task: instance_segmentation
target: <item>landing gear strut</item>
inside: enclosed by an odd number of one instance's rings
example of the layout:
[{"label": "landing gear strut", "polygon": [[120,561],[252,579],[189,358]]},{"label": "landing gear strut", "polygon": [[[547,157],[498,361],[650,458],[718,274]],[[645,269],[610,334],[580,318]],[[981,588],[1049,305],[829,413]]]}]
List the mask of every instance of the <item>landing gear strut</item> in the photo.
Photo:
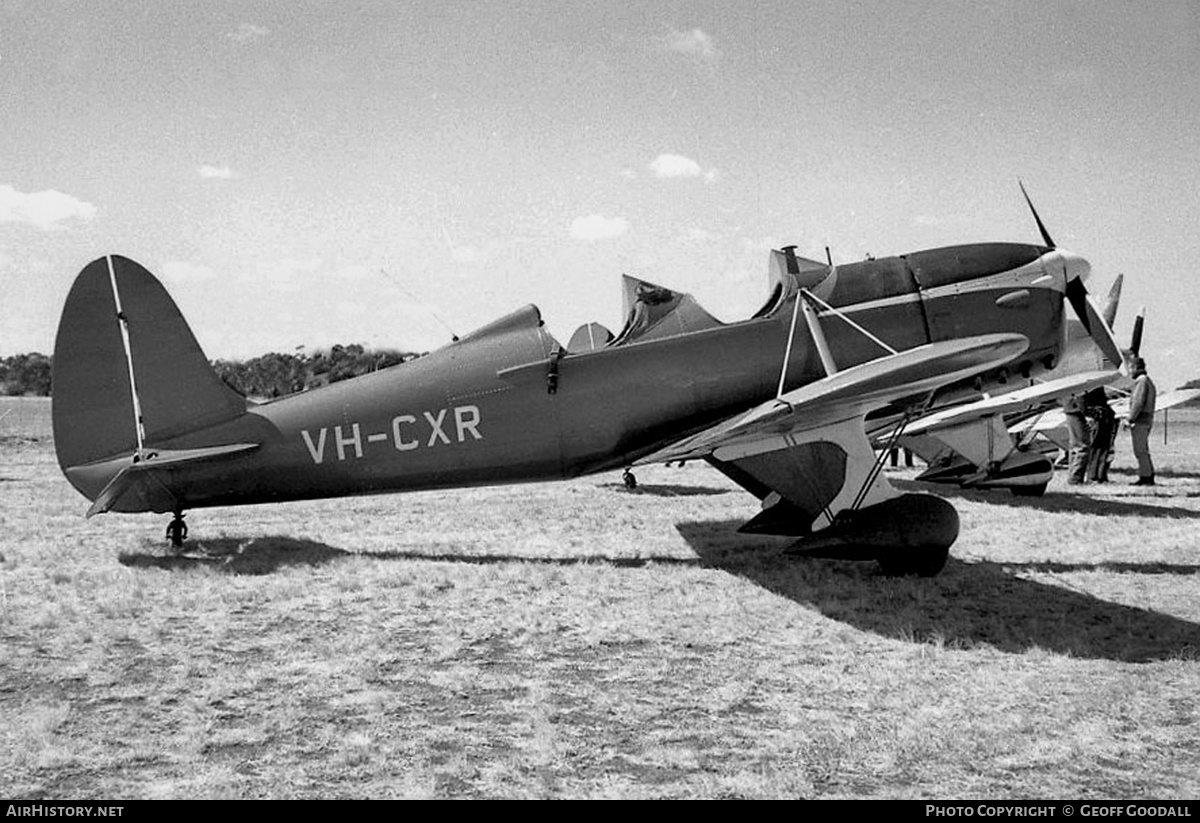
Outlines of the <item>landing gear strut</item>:
[{"label": "landing gear strut", "polygon": [[625,469],[622,476],[623,483],[627,489],[632,490],[637,488],[637,479],[630,469]]},{"label": "landing gear strut", "polygon": [[165,536],[169,541],[172,547],[177,550],[182,549],[184,541],[187,537],[188,531],[187,525],[184,521],[184,513],[180,510],[174,511],[174,517],[167,527]]}]

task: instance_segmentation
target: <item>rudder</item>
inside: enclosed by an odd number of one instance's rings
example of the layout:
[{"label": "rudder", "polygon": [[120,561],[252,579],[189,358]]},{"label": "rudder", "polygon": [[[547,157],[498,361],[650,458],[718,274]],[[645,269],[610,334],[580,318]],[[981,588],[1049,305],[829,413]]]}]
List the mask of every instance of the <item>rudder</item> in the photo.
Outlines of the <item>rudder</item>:
[{"label": "rudder", "polygon": [[[233,419],[246,412],[246,401],[218,378],[171,297],[154,275],[131,259],[108,255],[91,262],[80,272],[68,295],[57,334],[52,373],[52,410],[53,432],[59,464],[62,469],[135,451],[139,445],[130,372],[136,385],[146,447],[182,434]],[[127,359],[120,318],[126,320],[131,358]]]}]

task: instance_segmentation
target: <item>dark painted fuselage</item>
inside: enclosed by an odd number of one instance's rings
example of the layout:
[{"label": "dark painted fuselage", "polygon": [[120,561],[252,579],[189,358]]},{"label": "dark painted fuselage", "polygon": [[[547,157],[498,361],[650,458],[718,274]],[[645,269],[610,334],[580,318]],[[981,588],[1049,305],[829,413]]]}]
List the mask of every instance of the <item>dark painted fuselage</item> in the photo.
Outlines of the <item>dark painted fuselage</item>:
[{"label": "dark painted fuselage", "polygon": [[[148,445],[164,449],[189,449],[233,443],[260,443],[257,449],[236,457],[161,469],[159,475],[180,508],[275,501],[564,478],[620,467],[681,437],[775,396],[793,318],[794,296],[757,318],[683,334],[632,340],[581,353],[563,352],[543,327],[536,307],[525,307],[429,355],[389,369],[250,408],[238,419]],[[983,244],[944,248],[841,266],[812,290],[896,350],[931,342],[993,332],[1017,332],[1029,338],[1030,347],[1011,370],[1036,373],[1052,365],[1062,346],[1064,265],[1057,252],[1043,247],[1014,244]],[[838,368],[846,368],[887,353],[840,317],[826,311],[820,320]],[[820,379],[825,373],[803,320],[797,323],[785,384],[789,389]],[[163,505],[123,501],[115,510],[163,509]]]}]

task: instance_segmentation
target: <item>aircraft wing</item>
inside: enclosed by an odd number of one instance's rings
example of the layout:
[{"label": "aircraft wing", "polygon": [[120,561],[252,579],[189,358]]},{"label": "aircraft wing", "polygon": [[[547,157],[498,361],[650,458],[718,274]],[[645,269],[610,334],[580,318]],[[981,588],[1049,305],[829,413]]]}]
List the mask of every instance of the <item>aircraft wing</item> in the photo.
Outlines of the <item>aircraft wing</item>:
[{"label": "aircraft wing", "polygon": [[[1058,438],[1050,436],[1065,427],[1066,422],[1065,415],[1061,408],[1052,408],[1039,415],[1016,423],[1010,428],[1011,432],[1019,434],[1042,434],[1057,442],[1066,442],[1066,437]],[[1200,397],[1200,389],[1189,389],[1179,388],[1159,394],[1156,400],[1156,412],[1163,411],[1188,402]],[[1125,396],[1110,401],[1110,405],[1118,419],[1124,419],[1128,415],[1129,398]]]},{"label": "aircraft wing", "polygon": [[[1200,397],[1200,389],[1192,389],[1179,388],[1158,394],[1155,403],[1155,413],[1169,409]],[[1128,416],[1130,399],[1126,396],[1111,402],[1111,407],[1119,419],[1124,419]]]},{"label": "aircraft wing", "polygon": [[932,482],[960,484],[964,486],[1009,488],[1019,494],[1041,494],[1054,472],[1050,461],[1038,452],[1027,450],[1013,438],[1017,427],[1010,429],[1007,422],[1014,416],[1037,415],[1038,409],[1061,412],[1055,403],[1062,398],[1108,384],[1121,376],[1115,369],[1076,373],[936,412],[909,424],[897,442],[919,455],[929,466],[917,479]]},{"label": "aircraft wing", "polygon": [[1066,428],[1066,416],[1061,407],[1052,407],[1037,415],[1029,417],[1016,423],[1009,427],[1011,434],[1026,435],[1052,432]]},{"label": "aircraft wing", "polygon": [[929,344],[863,363],[797,389],[635,461],[636,465],[692,459],[744,451],[770,451],[785,447],[788,439],[832,424],[865,416],[869,412],[906,398],[918,403],[938,387],[998,366],[1019,355],[1028,345],[1024,336],[1012,334],[992,334]]},{"label": "aircraft wing", "polygon": [[1107,384],[1118,378],[1120,372],[1106,370],[1085,372],[1066,376],[977,401],[949,408],[926,416],[905,426],[905,435],[916,436],[959,425],[980,418],[1021,413],[1031,411],[1045,404]]},{"label": "aircraft wing", "polygon": [[864,510],[900,496],[879,473],[875,454],[865,433],[864,420],[867,413],[890,404],[922,405],[936,388],[1008,362],[1026,349],[1029,341],[1021,335],[995,334],[929,344],[864,363],[789,392],[640,459],[638,464],[702,458],[762,500],[763,511],[744,526],[742,531],[802,535],[834,526],[843,513]]}]

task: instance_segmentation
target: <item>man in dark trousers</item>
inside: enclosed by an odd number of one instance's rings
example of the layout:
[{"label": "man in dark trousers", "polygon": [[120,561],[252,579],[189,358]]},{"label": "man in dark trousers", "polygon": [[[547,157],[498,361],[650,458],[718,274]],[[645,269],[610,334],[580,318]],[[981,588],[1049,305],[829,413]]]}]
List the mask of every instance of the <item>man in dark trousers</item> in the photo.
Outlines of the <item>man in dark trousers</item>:
[{"label": "man in dark trousers", "polygon": [[1068,483],[1073,485],[1086,482],[1090,436],[1087,418],[1085,412],[1083,394],[1069,396],[1062,404],[1068,429],[1070,449]]},{"label": "man in dark trousers", "polygon": [[1134,357],[1132,361],[1131,374],[1134,379],[1134,385],[1131,393],[1129,411],[1125,422],[1131,433],[1134,454],[1138,464],[1138,479],[1134,485],[1155,485],[1155,472],[1149,449],[1149,437],[1153,422],[1157,394],[1155,385],[1147,373],[1144,358]]},{"label": "man in dark trousers", "polygon": [[1112,460],[1113,447],[1118,429],[1116,416],[1109,404],[1106,392],[1103,387],[1097,387],[1087,392],[1084,397],[1085,411],[1091,421],[1087,468],[1087,479],[1092,482],[1101,483],[1108,482],[1108,470]]}]

